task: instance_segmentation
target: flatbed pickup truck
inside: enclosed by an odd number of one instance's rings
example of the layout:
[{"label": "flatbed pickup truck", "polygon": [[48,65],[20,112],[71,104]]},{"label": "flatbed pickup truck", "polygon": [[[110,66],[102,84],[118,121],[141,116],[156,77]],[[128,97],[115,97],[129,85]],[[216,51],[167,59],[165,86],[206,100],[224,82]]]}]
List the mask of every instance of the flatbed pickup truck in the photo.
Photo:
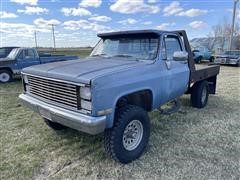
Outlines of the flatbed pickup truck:
[{"label": "flatbed pickup truck", "polygon": [[[68,127],[91,134],[96,134],[104,132],[104,144],[106,152],[114,159],[122,163],[127,163],[132,161],[139,157],[148,143],[150,132],[150,123],[147,111],[148,112],[158,108],[162,114],[170,114],[175,112],[179,109],[180,105],[179,97],[184,94],[190,94],[192,107],[201,108],[206,106],[209,94],[215,94],[216,90],[216,81],[220,68],[218,65],[214,65],[206,67],[200,69],[196,69],[187,36],[185,31],[175,31],[139,30],[137,31],[125,31],[97,34],[101,39],[94,49],[89,57],[81,61],[72,61],[52,63],[49,65],[41,65],[25,68],[22,73],[24,92],[19,96],[22,103],[41,115],[48,126],[55,130],[59,130]],[[168,108],[163,109],[163,105],[169,102],[173,105]]]},{"label": "flatbed pickup truck", "polygon": [[24,68],[34,65],[42,64],[59,61],[74,60],[80,58],[77,56],[72,56],[58,55],[54,55],[46,54],[48,55],[42,54],[44,55],[38,54],[38,53],[35,48],[13,48],[9,54],[4,58],[0,58],[0,83],[4,83],[8,82],[12,80],[14,76],[20,75],[21,70]]}]

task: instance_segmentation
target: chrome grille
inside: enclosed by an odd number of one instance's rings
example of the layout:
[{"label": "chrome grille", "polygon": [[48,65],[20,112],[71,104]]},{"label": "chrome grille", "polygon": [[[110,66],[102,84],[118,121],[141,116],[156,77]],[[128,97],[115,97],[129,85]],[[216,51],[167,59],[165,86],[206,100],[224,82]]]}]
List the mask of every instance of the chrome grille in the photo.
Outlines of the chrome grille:
[{"label": "chrome grille", "polygon": [[28,75],[27,74],[29,89],[29,93],[38,97],[40,97],[49,101],[68,106],[78,109],[77,92],[77,86],[75,85],[59,81],[56,81],[51,79],[47,79],[39,77]]}]

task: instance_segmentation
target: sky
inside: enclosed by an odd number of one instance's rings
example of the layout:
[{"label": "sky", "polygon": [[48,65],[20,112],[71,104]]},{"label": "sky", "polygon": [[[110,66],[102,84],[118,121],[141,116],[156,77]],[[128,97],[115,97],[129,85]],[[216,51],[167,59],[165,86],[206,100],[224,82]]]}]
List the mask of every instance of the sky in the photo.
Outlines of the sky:
[{"label": "sky", "polygon": [[[104,32],[125,30],[148,29],[171,30],[183,29],[187,31],[189,38],[206,37],[211,31],[211,27],[226,19],[231,22],[233,4],[233,0],[181,0],[177,1],[163,0],[64,0],[0,0],[0,46],[20,46],[31,47],[35,46],[34,35],[36,31],[37,42],[38,46],[45,47],[53,47],[51,23],[54,25],[57,47],[76,47],[93,46],[98,42],[97,33]],[[240,22],[239,4],[236,21]]]}]

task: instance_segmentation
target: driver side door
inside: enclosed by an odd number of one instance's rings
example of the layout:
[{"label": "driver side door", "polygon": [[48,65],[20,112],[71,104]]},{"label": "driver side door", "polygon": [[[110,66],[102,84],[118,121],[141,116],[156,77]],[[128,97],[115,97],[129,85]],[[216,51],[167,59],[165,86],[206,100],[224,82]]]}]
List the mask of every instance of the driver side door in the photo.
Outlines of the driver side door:
[{"label": "driver side door", "polygon": [[35,53],[32,49],[26,49],[22,50],[18,56],[17,61],[18,61],[18,65],[20,68],[21,69],[25,68],[26,67],[33,66],[31,65],[36,65],[40,63],[39,60],[39,59]]},{"label": "driver side door", "polygon": [[188,86],[189,78],[190,73],[188,65],[188,60],[181,61],[174,59],[174,52],[185,51],[185,48],[183,44],[182,40],[178,35],[174,34],[166,34],[163,39],[162,52],[163,59],[165,62],[167,71],[169,76],[168,91],[168,100],[172,100],[180,96],[186,92]]}]

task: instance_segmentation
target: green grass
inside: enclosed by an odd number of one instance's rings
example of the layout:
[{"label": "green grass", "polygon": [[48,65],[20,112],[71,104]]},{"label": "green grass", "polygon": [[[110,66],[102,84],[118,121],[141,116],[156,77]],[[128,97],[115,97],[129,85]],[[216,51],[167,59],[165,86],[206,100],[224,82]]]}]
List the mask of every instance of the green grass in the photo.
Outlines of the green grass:
[{"label": "green grass", "polygon": [[66,51],[68,50],[64,51],[57,51],[54,53],[52,54],[61,54],[70,55],[74,55],[82,57],[82,58],[88,56],[90,54],[91,50],[92,49],[81,49],[83,50]]},{"label": "green grass", "polygon": [[54,53],[53,51],[48,49],[47,51],[46,49],[44,50],[39,49],[41,50],[39,51],[46,52],[53,54],[64,55],[69,55],[80,56],[82,58],[88,56],[92,50],[93,49],[88,48],[84,48],[80,49],[81,48],[77,49],[57,49]]},{"label": "green grass", "polygon": [[19,80],[6,84],[0,84],[0,121],[1,127],[0,136],[1,140],[0,169],[0,179],[104,179],[108,178],[113,179],[179,179],[236,179],[240,178],[240,113],[239,109],[240,105],[239,89],[240,77],[240,68],[223,66],[218,81],[217,94],[209,97],[209,102],[206,108],[202,109],[197,109],[190,107],[188,95],[181,98],[182,106],[178,113],[168,116],[160,115],[157,110],[149,114],[151,119],[151,134],[149,144],[144,154],[137,160],[127,165],[123,165],[112,160],[105,153],[102,145],[103,141],[102,134],[93,137],[71,129],[55,132],[46,126],[39,115],[20,105],[18,97],[22,90],[21,83]]}]

